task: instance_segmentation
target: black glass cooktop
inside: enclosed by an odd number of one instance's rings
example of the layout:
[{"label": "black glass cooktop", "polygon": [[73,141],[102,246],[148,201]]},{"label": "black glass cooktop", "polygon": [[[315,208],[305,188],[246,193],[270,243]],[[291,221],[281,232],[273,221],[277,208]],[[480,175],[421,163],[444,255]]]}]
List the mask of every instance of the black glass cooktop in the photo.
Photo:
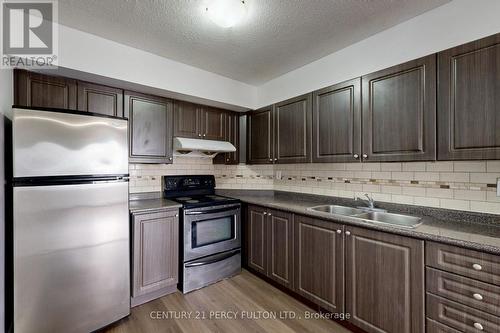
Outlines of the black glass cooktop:
[{"label": "black glass cooktop", "polygon": [[240,202],[236,199],[221,196],[212,194],[210,195],[202,195],[184,196],[174,197],[170,199],[182,204],[184,209],[185,208],[203,207],[212,206],[224,205],[227,204],[236,203]]}]

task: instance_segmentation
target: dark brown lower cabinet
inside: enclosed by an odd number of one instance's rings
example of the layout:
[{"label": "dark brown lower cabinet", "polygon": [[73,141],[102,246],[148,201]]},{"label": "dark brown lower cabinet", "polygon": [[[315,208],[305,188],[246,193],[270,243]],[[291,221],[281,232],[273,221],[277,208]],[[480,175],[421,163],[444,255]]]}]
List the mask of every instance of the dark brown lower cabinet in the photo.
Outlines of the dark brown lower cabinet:
[{"label": "dark brown lower cabinet", "polygon": [[441,324],[435,321],[428,319],[426,321],[426,333],[460,333],[460,332],[447,326]]},{"label": "dark brown lower cabinet", "polygon": [[247,265],[251,268],[263,274],[267,274],[267,254],[266,252],[267,248],[266,243],[267,233],[266,228],[267,224],[266,221],[267,215],[266,208],[255,206],[248,206],[248,215],[246,228],[247,232]]},{"label": "dark brown lower cabinet", "polygon": [[178,209],[152,213],[140,214],[132,214],[132,270],[133,274],[132,281],[132,297],[131,302],[132,306],[137,306],[175,291],[177,287],[178,277],[178,250],[179,234]]},{"label": "dark brown lower cabinet", "polygon": [[425,298],[424,293],[424,241],[391,234],[353,227],[345,227],[346,272],[346,310],[351,316],[350,322],[369,333],[421,333],[425,332],[424,317]]},{"label": "dark brown lower cabinet", "polygon": [[282,285],[291,289],[293,285],[293,217],[291,213],[289,213],[273,210],[267,210],[268,228],[268,276]]},{"label": "dark brown lower cabinet", "polygon": [[256,271],[267,276],[286,287],[291,289],[293,285],[293,214],[274,210],[257,206],[248,206],[247,233],[247,265]]},{"label": "dark brown lower cabinet", "polygon": [[483,311],[478,310],[428,293],[426,307],[427,316],[431,319],[462,332],[469,333],[481,332],[490,333],[495,333],[500,332],[500,317],[488,314]]},{"label": "dark brown lower cabinet", "polygon": [[335,312],[343,312],[344,308],[344,248],[342,231],[344,227],[342,225],[301,216],[295,216],[295,230],[294,234],[295,260],[295,291],[309,300],[330,311]]}]

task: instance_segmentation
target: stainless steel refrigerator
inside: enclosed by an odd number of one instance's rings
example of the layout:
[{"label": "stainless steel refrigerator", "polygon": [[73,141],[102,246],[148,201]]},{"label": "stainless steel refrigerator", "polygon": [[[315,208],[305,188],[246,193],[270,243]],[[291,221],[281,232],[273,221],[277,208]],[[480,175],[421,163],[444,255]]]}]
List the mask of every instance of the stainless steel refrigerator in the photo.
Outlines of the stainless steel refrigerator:
[{"label": "stainless steel refrigerator", "polygon": [[13,314],[14,332],[90,332],[107,325],[128,315],[130,310],[128,192],[128,163],[127,120],[109,117],[14,108],[12,122],[12,164],[13,282]]}]

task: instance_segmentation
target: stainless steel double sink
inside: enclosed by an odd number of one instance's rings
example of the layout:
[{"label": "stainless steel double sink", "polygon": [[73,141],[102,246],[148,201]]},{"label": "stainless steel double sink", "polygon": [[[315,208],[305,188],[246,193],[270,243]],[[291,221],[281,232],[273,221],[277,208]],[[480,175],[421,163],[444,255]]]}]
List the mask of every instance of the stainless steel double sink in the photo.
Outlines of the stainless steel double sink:
[{"label": "stainless steel double sink", "polygon": [[368,208],[357,208],[335,205],[322,205],[320,206],[310,207],[308,210],[334,215],[348,216],[370,222],[388,224],[409,228],[415,228],[422,223],[422,219],[418,217],[391,213],[383,211],[375,211]]}]

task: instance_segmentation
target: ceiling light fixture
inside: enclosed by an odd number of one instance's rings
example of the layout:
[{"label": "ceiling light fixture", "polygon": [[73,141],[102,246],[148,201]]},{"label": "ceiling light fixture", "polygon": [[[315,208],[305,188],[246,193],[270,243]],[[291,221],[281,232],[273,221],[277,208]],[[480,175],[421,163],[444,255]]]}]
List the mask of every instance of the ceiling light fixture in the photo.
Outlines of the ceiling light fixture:
[{"label": "ceiling light fixture", "polygon": [[235,26],[238,23],[243,20],[246,15],[247,11],[247,7],[245,1],[239,0],[211,0],[206,7],[206,12],[209,18],[216,24],[224,28],[227,28]]}]

